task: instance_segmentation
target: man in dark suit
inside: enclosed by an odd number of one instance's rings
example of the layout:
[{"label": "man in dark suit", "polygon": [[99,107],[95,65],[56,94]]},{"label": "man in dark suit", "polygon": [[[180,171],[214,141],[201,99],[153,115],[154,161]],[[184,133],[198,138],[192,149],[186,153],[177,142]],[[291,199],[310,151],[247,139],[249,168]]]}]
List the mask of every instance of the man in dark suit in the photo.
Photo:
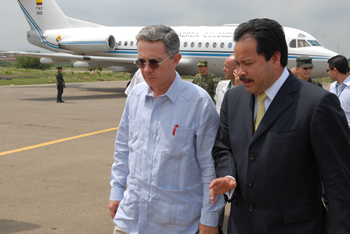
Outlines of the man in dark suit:
[{"label": "man in dark suit", "polygon": [[280,24],[271,19],[255,19],[239,25],[234,34],[235,45],[234,49],[235,61],[238,67],[238,74],[245,85],[227,91],[221,109],[220,124],[213,150],[217,177],[210,185],[212,202],[215,202],[214,195],[226,193],[231,201],[231,208],[228,233],[235,233],[230,224],[234,223],[238,233],[283,233],[321,233],[321,182],[323,182],[328,199],[332,233],[350,233],[350,143],[349,130],[345,116],[335,95],[297,78],[287,69],[288,51],[283,30]]}]

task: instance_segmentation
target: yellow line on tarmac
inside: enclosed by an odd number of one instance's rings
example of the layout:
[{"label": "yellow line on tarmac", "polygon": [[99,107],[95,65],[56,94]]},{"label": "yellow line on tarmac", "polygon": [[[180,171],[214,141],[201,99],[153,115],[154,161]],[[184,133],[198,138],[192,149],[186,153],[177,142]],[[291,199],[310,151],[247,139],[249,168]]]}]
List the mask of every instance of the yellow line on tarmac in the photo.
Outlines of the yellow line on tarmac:
[{"label": "yellow line on tarmac", "polygon": [[115,128],[113,128],[95,132],[84,134],[72,137],[62,139],[54,141],[44,143],[26,147],[8,151],[2,152],[0,153],[0,157],[1,156],[14,153],[28,150],[37,148],[54,144],[76,139],[89,136],[107,132],[111,131],[116,130],[119,128],[117,127]]}]

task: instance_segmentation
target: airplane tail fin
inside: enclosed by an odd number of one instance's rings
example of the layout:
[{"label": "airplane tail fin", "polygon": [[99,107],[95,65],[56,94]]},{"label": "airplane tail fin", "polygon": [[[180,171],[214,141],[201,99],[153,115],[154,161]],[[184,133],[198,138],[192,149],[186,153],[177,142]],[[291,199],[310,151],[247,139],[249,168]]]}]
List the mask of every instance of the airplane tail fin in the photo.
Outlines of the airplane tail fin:
[{"label": "airplane tail fin", "polygon": [[17,0],[32,30],[36,30],[43,31],[49,29],[53,29],[72,28],[67,18],[54,0]]},{"label": "airplane tail fin", "polygon": [[17,0],[32,30],[41,31],[68,28],[97,27],[102,25],[95,24],[88,22],[68,17],[65,16],[65,15],[57,4],[55,0]]}]

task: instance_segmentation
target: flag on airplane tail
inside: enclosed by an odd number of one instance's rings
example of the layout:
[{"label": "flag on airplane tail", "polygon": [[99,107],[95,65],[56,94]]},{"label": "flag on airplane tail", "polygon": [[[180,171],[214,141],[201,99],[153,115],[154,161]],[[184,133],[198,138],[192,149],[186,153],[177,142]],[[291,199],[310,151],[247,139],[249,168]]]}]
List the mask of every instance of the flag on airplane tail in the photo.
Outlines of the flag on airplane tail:
[{"label": "flag on airplane tail", "polygon": [[42,5],[42,0],[36,0],[36,5]]}]

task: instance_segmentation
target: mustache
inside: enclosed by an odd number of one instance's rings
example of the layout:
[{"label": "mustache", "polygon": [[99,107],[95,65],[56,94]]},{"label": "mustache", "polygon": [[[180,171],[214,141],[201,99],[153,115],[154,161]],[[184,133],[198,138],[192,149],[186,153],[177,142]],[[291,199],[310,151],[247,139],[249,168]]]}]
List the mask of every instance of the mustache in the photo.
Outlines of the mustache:
[{"label": "mustache", "polygon": [[239,79],[240,81],[244,82],[255,81],[253,80],[248,78],[242,77],[240,75]]}]

